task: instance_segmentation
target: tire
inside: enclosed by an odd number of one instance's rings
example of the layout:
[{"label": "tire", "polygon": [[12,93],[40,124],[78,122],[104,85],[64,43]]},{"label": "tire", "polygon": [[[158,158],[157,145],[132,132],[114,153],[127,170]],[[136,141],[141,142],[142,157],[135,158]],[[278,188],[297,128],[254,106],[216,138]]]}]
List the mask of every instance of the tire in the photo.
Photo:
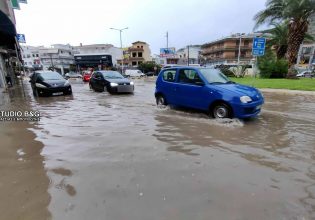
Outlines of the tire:
[{"label": "tire", "polygon": [[231,110],[229,106],[223,103],[218,103],[220,104],[215,105],[212,110],[212,114],[213,118],[220,119],[226,118],[230,118],[231,116]]},{"label": "tire", "polygon": [[164,107],[168,104],[167,103],[164,96],[162,95],[158,95],[156,98],[156,103],[158,107]]}]

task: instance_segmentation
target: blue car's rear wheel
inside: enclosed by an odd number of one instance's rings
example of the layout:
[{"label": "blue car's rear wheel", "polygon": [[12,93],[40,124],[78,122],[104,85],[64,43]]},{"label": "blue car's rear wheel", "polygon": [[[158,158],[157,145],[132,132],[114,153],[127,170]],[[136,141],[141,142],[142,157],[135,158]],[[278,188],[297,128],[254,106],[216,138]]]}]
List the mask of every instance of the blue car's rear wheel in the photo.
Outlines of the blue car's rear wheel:
[{"label": "blue car's rear wheel", "polygon": [[212,111],[212,114],[214,118],[219,118],[217,119],[226,118],[230,118],[231,116],[231,111],[229,106],[223,103],[222,103],[215,105]]}]

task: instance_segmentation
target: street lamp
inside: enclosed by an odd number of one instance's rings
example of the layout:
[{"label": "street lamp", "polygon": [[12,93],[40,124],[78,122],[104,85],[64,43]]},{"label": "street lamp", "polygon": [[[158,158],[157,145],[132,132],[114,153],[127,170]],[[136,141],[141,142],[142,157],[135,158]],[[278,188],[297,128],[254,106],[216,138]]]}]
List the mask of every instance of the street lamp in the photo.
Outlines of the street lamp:
[{"label": "street lamp", "polygon": [[239,67],[240,61],[241,47],[242,36],[246,35],[243,33],[238,36],[240,36],[239,41],[238,56],[238,60],[237,64]]},{"label": "street lamp", "polygon": [[[124,27],[126,28],[119,29],[113,28],[109,28],[112,30],[114,30],[119,31],[120,35],[120,44],[122,52],[123,54],[122,41],[122,31],[128,29],[128,27]],[[123,75],[123,67],[124,63],[123,65],[124,57],[122,54],[122,58],[121,69]]]}]

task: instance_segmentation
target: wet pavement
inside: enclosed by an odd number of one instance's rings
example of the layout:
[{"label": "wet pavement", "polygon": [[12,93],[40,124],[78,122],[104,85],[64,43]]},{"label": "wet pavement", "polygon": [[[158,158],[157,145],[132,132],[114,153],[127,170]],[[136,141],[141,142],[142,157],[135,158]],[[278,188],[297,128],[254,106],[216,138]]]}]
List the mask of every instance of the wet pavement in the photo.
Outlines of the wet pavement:
[{"label": "wet pavement", "polygon": [[1,94],[0,103],[1,110],[6,109],[12,110],[27,109],[38,110],[41,114],[41,122],[0,122],[1,149],[0,219],[59,219],[159,220],[258,219],[315,219],[315,95],[289,95],[273,93],[265,93],[265,104],[259,117],[250,121],[209,119],[205,114],[191,110],[174,108],[158,109],[155,104],[154,95],[154,79],[136,80],[136,89],[134,95],[112,95],[90,91],[88,85],[77,80],[72,82],[74,96],[66,96],[35,98],[31,95],[30,87],[26,84],[26,98],[21,92],[11,91],[9,95]]}]

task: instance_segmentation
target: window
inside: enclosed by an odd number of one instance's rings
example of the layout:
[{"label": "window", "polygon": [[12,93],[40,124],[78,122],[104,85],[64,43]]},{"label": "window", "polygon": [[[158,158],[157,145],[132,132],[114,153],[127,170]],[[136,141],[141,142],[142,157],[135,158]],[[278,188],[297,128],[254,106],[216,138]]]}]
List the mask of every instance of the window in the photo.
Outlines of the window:
[{"label": "window", "polygon": [[163,75],[163,79],[164,81],[173,82],[175,81],[176,70],[168,70],[164,71]]},{"label": "window", "polygon": [[30,58],[32,56],[29,54],[27,54],[27,58]]},{"label": "window", "polygon": [[140,47],[143,48],[143,46]]},{"label": "window", "polygon": [[136,57],[137,55],[136,51],[135,53],[134,51],[132,54],[132,57]]},{"label": "window", "polygon": [[132,62],[132,66],[136,66],[137,64],[137,62]]},{"label": "window", "polygon": [[142,57],[142,52],[138,52],[138,57]]},{"label": "window", "polygon": [[36,54],[36,57],[39,57],[39,54]]},{"label": "window", "polygon": [[202,81],[198,74],[195,70],[185,69],[181,69],[179,72],[179,82],[181,83],[198,84],[202,83]]},{"label": "window", "polygon": [[35,57],[35,54],[32,54],[32,57]]}]

